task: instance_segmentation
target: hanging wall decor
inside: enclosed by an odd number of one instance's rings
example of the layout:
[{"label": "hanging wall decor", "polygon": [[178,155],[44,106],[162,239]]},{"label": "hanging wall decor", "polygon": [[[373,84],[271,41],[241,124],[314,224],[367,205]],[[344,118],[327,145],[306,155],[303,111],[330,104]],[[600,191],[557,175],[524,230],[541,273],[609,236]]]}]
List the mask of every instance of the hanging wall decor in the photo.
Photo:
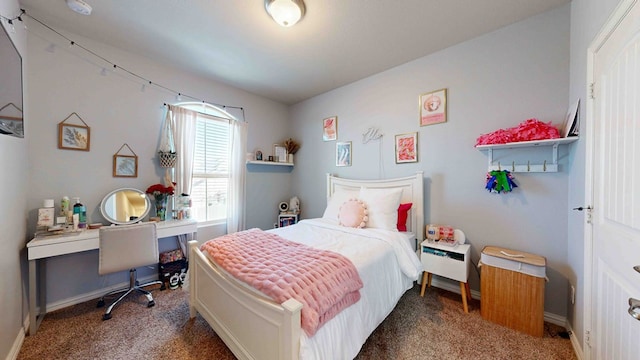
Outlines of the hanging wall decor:
[{"label": "hanging wall decor", "polygon": [[491,192],[499,193],[503,192],[504,193],[511,192],[514,188],[518,187],[509,171],[505,170],[494,170],[487,173],[485,189]]},{"label": "hanging wall decor", "polygon": [[413,133],[401,134],[395,136],[395,161],[397,164],[402,163],[410,163],[418,161],[418,132]]},{"label": "hanging wall decor", "polygon": [[337,116],[327,118],[323,119],[323,141],[333,141],[337,139],[337,120],[338,120]]},{"label": "hanging wall decor", "polygon": [[336,166],[342,167],[343,166],[352,166],[352,141],[346,142],[336,142]]},{"label": "hanging wall decor", "polygon": [[420,109],[420,125],[423,126],[447,122],[447,89],[445,88],[420,95],[419,99]]},{"label": "hanging wall decor", "polygon": [[[82,118],[77,113],[73,112],[58,124],[58,148],[61,149],[73,150],[90,151],[90,128]],[[66,122],[74,115],[81,121],[83,125],[72,124]]]},{"label": "hanging wall decor", "polygon": [[[130,177],[137,178],[138,162],[138,157],[129,146],[125,142],[121,147],[113,156],[113,177]],[[126,146],[133,155],[124,155],[120,154],[121,150]]]},{"label": "hanging wall decor", "polygon": [[173,135],[171,123],[171,107],[167,111],[165,119],[163,126],[161,137],[161,141],[160,145],[158,149],[158,154],[160,166],[164,168],[174,168],[177,157]]}]

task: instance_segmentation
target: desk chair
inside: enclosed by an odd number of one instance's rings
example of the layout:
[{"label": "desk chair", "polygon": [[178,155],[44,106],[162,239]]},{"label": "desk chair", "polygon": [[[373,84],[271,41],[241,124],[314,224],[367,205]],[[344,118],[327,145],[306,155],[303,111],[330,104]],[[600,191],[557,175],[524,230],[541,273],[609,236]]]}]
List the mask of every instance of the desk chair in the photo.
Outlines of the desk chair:
[{"label": "desk chair", "polygon": [[113,291],[106,294],[99,300],[97,307],[103,307],[105,303],[104,299],[108,296],[123,293],[120,297],[113,302],[106,310],[103,316],[103,320],[111,319],[111,310],[128,295],[135,291],[144,294],[148,301],[147,308],[155,305],[152,294],[142,288],[151,285],[163,285],[162,281],[154,281],[139,285],[136,276],[136,268],[152,264],[159,264],[159,253],[155,222],[139,224],[103,227],[99,231],[99,275],[129,270],[130,278],[129,288]]}]

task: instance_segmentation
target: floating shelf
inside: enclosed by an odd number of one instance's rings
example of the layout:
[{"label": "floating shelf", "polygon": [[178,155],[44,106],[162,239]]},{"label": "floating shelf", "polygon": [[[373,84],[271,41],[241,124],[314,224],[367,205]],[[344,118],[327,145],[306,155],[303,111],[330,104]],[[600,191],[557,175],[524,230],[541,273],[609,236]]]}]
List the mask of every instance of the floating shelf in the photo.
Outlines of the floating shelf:
[{"label": "floating shelf", "polygon": [[[579,137],[566,137],[568,138],[563,138],[540,140],[499,144],[479,145],[475,147],[479,150],[488,152],[488,171],[499,170],[507,170],[513,172],[557,172],[558,168],[557,159],[558,161],[557,150],[559,145],[571,143],[577,141]],[[534,147],[552,147],[552,160],[549,164],[546,160],[541,164],[530,164],[528,161],[527,164],[515,164],[515,162],[502,164],[499,161],[497,165],[493,163],[493,150],[511,149],[520,148],[531,148]]]},{"label": "floating shelf", "polygon": [[277,166],[286,166],[293,167],[294,163],[283,162],[263,161],[247,161],[246,164],[249,165],[258,165]]}]

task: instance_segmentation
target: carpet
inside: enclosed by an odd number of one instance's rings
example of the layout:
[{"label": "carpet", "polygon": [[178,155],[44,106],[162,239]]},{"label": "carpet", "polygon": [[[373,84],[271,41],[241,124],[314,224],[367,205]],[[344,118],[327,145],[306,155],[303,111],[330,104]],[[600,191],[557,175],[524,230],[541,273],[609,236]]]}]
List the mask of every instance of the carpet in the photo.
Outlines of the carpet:
[{"label": "carpet", "polygon": [[[33,336],[27,336],[18,355],[18,359],[181,359],[214,359],[219,360],[236,359],[201,316],[189,319],[188,292],[184,287],[174,290],[153,290],[156,306],[147,309],[145,298],[132,296],[113,310],[113,319],[102,321],[103,308],[96,308],[96,301],[91,301],[55,311],[46,315],[37,333]],[[533,337],[484,320],[480,315],[480,302],[473,299],[469,305],[469,314],[463,313],[460,295],[435,288],[428,288],[424,298],[419,296],[420,286],[416,285],[405,293],[394,310],[367,340],[356,359],[545,359],[576,359],[570,340],[564,337],[566,329],[546,323],[543,338]]]}]

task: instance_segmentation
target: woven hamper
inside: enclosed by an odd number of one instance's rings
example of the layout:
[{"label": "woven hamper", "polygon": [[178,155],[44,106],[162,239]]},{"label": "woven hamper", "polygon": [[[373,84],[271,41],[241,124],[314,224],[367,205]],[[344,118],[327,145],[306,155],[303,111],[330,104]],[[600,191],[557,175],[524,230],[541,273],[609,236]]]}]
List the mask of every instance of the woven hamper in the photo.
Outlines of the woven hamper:
[{"label": "woven hamper", "polygon": [[481,270],[481,316],[487,320],[528,334],[533,336],[542,337],[544,328],[544,296],[546,261],[544,257],[514,250],[492,246],[488,246],[483,249],[480,262]]}]

